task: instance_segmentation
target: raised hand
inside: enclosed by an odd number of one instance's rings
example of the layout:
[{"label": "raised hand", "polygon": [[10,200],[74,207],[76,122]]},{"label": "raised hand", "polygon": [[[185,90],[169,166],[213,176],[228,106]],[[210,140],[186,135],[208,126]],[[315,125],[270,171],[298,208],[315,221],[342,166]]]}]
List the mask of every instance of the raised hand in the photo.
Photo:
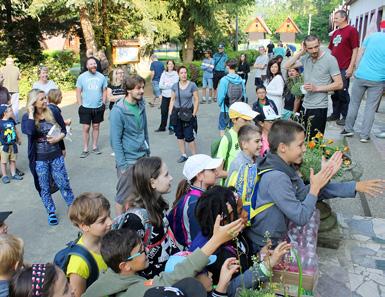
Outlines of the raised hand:
[{"label": "raised hand", "polygon": [[333,171],[333,176],[338,172],[342,165],[343,159],[343,153],[339,151],[336,151],[332,156],[330,159],[326,160],[324,156],[322,157],[321,168],[322,169],[326,168],[327,167],[331,167]]},{"label": "raised hand", "polygon": [[318,196],[319,192],[330,180],[333,177],[334,173],[333,175],[334,170],[332,166],[325,166],[327,167],[321,169],[317,174],[314,174],[314,171],[312,167],[310,170],[310,193],[314,195],[314,196]]},{"label": "raised hand", "polygon": [[377,179],[373,179],[375,180],[370,180],[360,181],[356,183],[356,191],[367,194],[373,197],[378,195],[384,193],[385,187],[385,180]]},{"label": "raised hand", "polygon": [[212,238],[213,238],[222,244],[237,237],[244,227],[244,225],[242,219],[239,219],[235,221],[224,226],[220,226],[221,218],[218,214],[214,226],[213,234]]},{"label": "raised hand", "polygon": [[234,273],[238,272],[240,267],[239,262],[236,258],[233,257],[231,258],[226,259],[222,266],[220,273],[219,281],[216,290],[221,293],[226,293],[227,289],[228,286],[231,280]]},{"label": "raised hand", "polygon": [[274,250],[275,251],[270,252],[270,256],[271,255],[269,259],[264,259],[264,260],[266,267],[270,268],[271,269],[280,261],[282,256],[289,252],[291,246],[289,243],[285,242],[281,242]]}]

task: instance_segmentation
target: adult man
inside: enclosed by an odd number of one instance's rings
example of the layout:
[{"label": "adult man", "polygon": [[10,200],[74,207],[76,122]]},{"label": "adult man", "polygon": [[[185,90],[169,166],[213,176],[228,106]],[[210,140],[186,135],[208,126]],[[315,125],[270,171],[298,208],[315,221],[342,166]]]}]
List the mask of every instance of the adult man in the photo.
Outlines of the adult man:
[{"label": "adult man", "polygon": [[[360,50],[363,54],[356,72],[355,73],[355,78],[352,84],[352,95],[346,120],[345,129],[340,133],[345,136],[353,136],[354,132],[353,128],[355,123],[363,95],[367,90],[367,96],[364,115],[360,133],[360,141],[364,143],[368,142],[370,138],[370,133],[374,120],[376,109],[382,96],[385,85],[385,48],[378,45],[385,44],[385,21],[382,21],[380,25],[382,32],[373,33],[365,39]],[[376,135],[381,138],[385,138],[385,132]]]},{"label": "adult man", "polygon": [[269,44],[267,46],[268,52],[268,56],[269,60],[273,58],[274,52],[273,54],[273,50],[275,47],[274,43],[270,40]]},{"label": "adult man", "polygon": [[86,60],[84,64],[83,63],[82,72],[80,73],[86,72],[88,70],[87,67],[87,62],[88,58],[93,58],[96,62],[97,67],[96,70],[97,71],[103,74],[103,72],[100,60],[95,56],[96,54],[96,49],[87,49],[86,54]]},{"label": "adult man", "polygon": [[281,41],[277,44],[279,45],[273,49],[274,57],[281,56],[282,58],[286,55],[286,51],[283,47],[283,45]]},{"label": "adult man", "polygon": [[90,129],[92,123],[92,129],[93,153],[99,155],[101,153],[98,147],[98,143],[100,123],[104,121],[104,115],[107,92],[107,82],[103,74],[97,71],[97,65],[96,61],[93,57],[87,58],[86,65],[88,71],[83,73],[78,77],[76,85],[76,94],[77,102],[80,106],[78,111],[81,125],[83,125],[83,150],[80,156],[82,158],[86,158],[89,154],[88,147],[89,143]]},{"label": "adult man", "polygon": [[246,91],[245,82],[237,73],[236,75],[237,61],[235,60],[230,60],[226,63],[228,74],[222,78],[219,84],[218,91],[218,103],[220,110],[218,128],[221,136],[223,136],[227,127],[232,125],[228,114],[229,112],[229,106],[236,101],[247,101],[246,95]]},{"label": "adult man", "polygon": [[[337,59],[344,85],[343,89],[335,91],[331,97],[333,102],[333,111],[332,115],[328,117],[328,121],[335,121],[339,125],[345,126],[345,120],[347,115],[350,98],[348,91],[349,87],[349,80],[352,75],[356,61],[359,44],[359,33],[354,27],[348,24],[348,14],[343,10],[338,10],[334,15],[335,24],[339,27],[332,34],[328,48],[331,50],[331,54]],[[342,119],[339,118],[342,114]]]},{"label": "adult man", "polygon": [[[312,35],[308,35],[305,39],[302,45],[302,49],[289,58],[285,64],[285,68],[288,69],[300,59],[300,61],[304,68],[304,89],[306,92],[303,103],[305,125],[310,124],[310,137],[314,136],[318,131],[324,133],[326,125],[328,102],[328,92],[331,91],[342,89],[343,84],[337,61],[330,53],[320,50],[320,42],[317,36]],[[306,56],[302,57],[306,52],[308,52]]]},{"label": "adult man", "polygon": [[15,117],[16,122],[18,122],[19,99],[19,85],[18,85],[20,78],[20,72],[18,67],[14,65],[14,61],[12,57],[8,57],[7,59],[6,57],[6,66],[2,67],[0,71],[2,74],[4,79],[3,86],[7,88],[11,96],[11,101],[12,107]]},{"label": "adult man", "polygon": [[219,44],[218,48],[218,52],[214,54],[213,58],[214,60],[214,65],[213,84],[214,92],[213,99],[216,103],[217,97],[217,90],[220,79],[226,75],[225,71],[226,69],[226,63],[228,59],[227,55],[224,51],[224,46],[223,44]]},{"label": "adult man", "polygon": [[110,114],[110,140],[112,148],[115,154],[116,165],[117,169],[118,182],[116,187],[117,193],[115,198],[116,204],[115,203],[116,215],[122,214],[123,209],[122,205],[132,192],[132,167],[139,158],[150,155],[147,121],[145,107],[143,100],[144,88],[145,82],[143,78],[137,75],[133,75],[125,79],[124,83],[126,91],[126,95],[124,99],[119,100],[114,106]]},{"label": "adult man", "polygon": [[267,65],[269,61],[269,59],[263,46],[259,46],[259,51],[260,55],[256,58],[254,65],[256,69],[255,78],[255,86],[257,87],[263,85],[264,80],[266,79]]},{"label": "adult man", "polygon": [[164,66],[162,62],[158,61],[158,60],[157,56],[153,54],[151,57],[152,61],[151,66],[150,64],[151,76],[152,86],[154,98],[152,102],[149,103],[151,107],[153,107],[157,100],[161,101],[161,92],[159,86],[160,77],[164,70]]}]

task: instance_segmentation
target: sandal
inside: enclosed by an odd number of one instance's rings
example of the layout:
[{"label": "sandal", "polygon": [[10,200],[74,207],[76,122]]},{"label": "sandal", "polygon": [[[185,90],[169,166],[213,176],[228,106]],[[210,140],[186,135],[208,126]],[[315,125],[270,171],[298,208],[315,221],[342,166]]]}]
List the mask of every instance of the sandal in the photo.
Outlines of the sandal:
[{"label": "sandal", "polygon": [[10,178],[7,176],[3,176],[2,179],[1,179],[4,184],[6,184],[10,183]]},{"label": "sandal", "polygon": [[48,224],[52,226],[58,225],[58,219],[55,213],[50,213],[48,216]]}]

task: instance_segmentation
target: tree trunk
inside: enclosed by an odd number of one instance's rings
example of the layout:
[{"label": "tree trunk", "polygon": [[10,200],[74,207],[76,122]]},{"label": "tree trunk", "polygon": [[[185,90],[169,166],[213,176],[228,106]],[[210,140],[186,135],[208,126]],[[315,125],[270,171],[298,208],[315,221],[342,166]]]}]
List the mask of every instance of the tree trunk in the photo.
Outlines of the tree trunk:
[{"label": "tree trunk", "polygon": [[195,24],[191,22],[188,25],[187,33],[187,37],[183,49],[182,54],[184,63],[185,62],[193,62],[194,40]]},{"label": "tree trunk", "polygon": [[4,3],[6,11],[6,15],[7,23],[8,28],[10,28],[12,24],[12,5],[11,0],[5,0]]},{"label": "tree trunk", "polygon": [[108,0],[102,0],[102,8],[101,6],[102,14],[102,22],[103,34],[104,44],[106,48],[106,55],[109,62],[110,67],[108,68],[111,68],[112,64],[112,54],[110,38],[110,31],[108,21]]},{"label": "tree trunk", "polygon": [[86,6],[82,6],[81,8],[80,6],[80,21],[82,30],[86,45],[87,51],[88,49],[92,49],[96,52],[97,48],[95,40],[95,35],[89,15],[88,10]]}]

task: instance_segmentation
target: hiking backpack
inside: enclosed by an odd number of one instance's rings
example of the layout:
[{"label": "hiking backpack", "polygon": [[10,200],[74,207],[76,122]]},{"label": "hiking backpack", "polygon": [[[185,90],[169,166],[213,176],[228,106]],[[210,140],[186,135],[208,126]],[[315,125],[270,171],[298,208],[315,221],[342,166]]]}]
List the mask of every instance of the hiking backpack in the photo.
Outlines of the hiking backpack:
[{"label": "hiking backpack", "polygon": [[244,101],[243,94],[243,87],[242,83],[237,84],[233,83],[230,81],[228,81],[228,86],[226,94],[224,101],[225,106],[229,107],[231,105],[236,102],[242,102]]},{"label": "hiking backpack", "polygon": [[99,275],[99,269],[96,261],[92,254],[83,246],[78,244],[79,238],[67,243],[65,248],[61,250],[55,255],[54,260],[54,264],[61,268],[66,275],[67,269],[70,259],[71,255],[76,255],[82,258],[87,264],[89,271],[89,276],[85,283],[87,288],[98,279]]}]

